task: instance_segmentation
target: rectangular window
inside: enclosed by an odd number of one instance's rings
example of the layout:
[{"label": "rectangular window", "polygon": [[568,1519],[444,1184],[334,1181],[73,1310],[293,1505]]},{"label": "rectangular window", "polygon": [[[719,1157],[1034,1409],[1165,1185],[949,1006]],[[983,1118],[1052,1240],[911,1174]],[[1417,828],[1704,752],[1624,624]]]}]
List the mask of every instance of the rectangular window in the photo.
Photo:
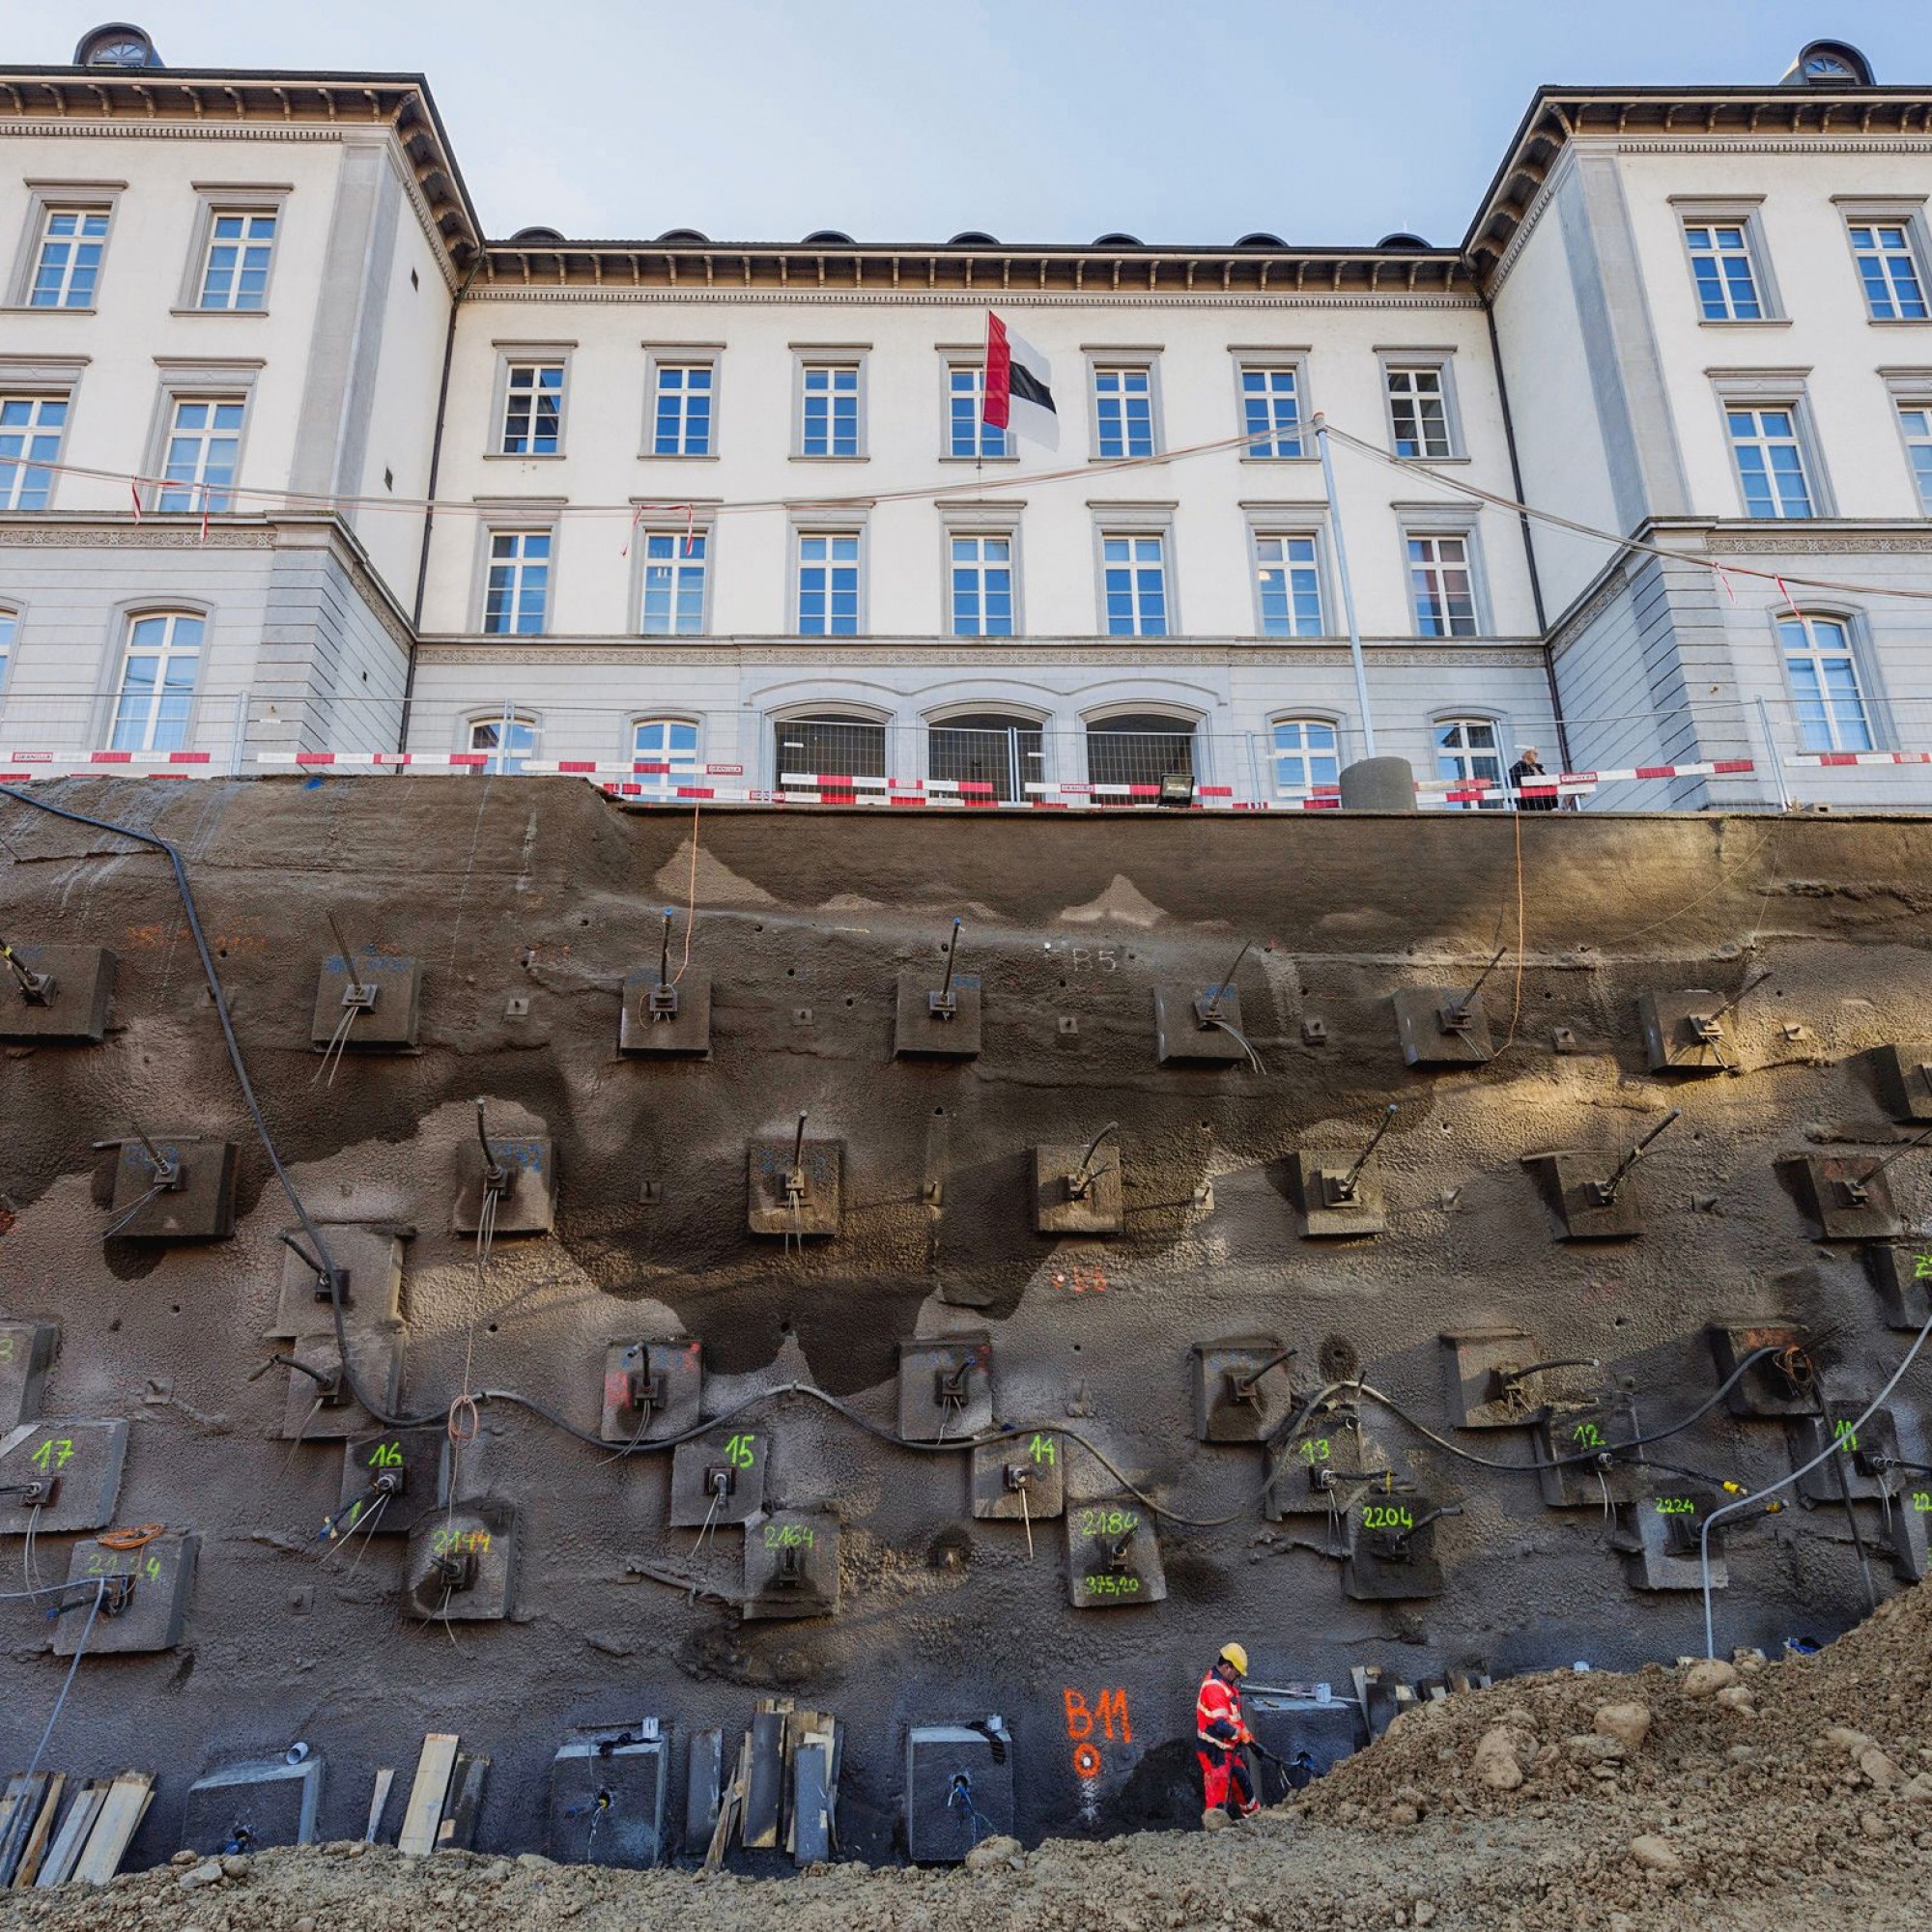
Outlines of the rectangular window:
[{"label": "rectangular window", "polygon": [[1321,637],[1324,633],[1315,536],[1311,535],[1257,534],[1255,538],[1262,635],[1272,637]]},{"label": "rectangular window", "polygon": [[1932,402],[1901,402],[1897,407],[1923,515],[1932,516]]},{"label": "rectangular window", "polygon": [[554,456],[559,453],[565,370],[562,362],[509,363],[506,373],[504,417],[500,447],[502,455]]},{"label": "rectangular window", "polygon": [[1700,312],[1706,321],[1752,321],[1765,319],[1752,260],[1747,225],[1741,221],[1690,221],[1684,225]]},{"label": "rectangular window", "polygon": [[640,633],[646,636],[699,635],[704,630],[708,531],[644,531],[641,536],[643,550]]},{"label": "rectangular window", "polygon": [[1333,787],[1339,783],[1339,755],[1337,727],[1327,721],[1308,719],[1277,720],[1272,732],[1276,790],[1280,794],[1307,795],[1319,787]]},{"label": "rectangular window", "polygon": [[654,456],[710,456],[715,366],[706,363],[657,363],[651,450]]},{"label": "rectangular window", "polygon": [[1094,377],[1097,451],[1103,460],[1151,456],[1154,452],[1152,411],[1151,370],[1144,366],[1130,367],[1095,367]]},{"label": "rectangular window", "polygon": [[30,307],[92,308],[111,216],[107,209],[47,208],[27,301]]},{"label": "rectangular window", "polygon": [[1443,370],[1438,366],[1388,368],[1384,371],[1395,455],[1413,458],[1448,458],[1454,454],[1448,413]]},{"label": "rectangular window", "polygon": [[801,636],[857,636],[860,628],[860,534],[853,532],[801,532],[798,537],[797,600],[798,631]]},{"label": "rectangular window", "polygon": [[1779,619],[1779,632],[1789,679],[1796,702],[1798,727],[1803,747],[1808,753],[1873,750],[1873,738],[1860,683],[1849,627],[1844,621],[1826,617],[1791,616]]},{"label": "rectangular window", "polygon": [[1418,637],[1473,637],[1479,630],[1469,552],[1470,539],[1463,535],[1408,535],[1406,545],[1414,617]]},{"label": "rectangular window", "polygon": [[1850,236],[1869,313],[1872,320],[1927,320],[1928,312],[1920,268],[1909,221],[1895,220],[1851,221]]},{"label": "rectangular window", "polygon": [[169,433],[164,455],[163,481],[153,507],[163,512],[225,512],[233,508],[228,489],[235,479],[246,400],[240,397],[208,397],[181,396],[173,399]]},{"label": "rectangular window", "polygon": [[54,471],[45,466],[58,462],[69,407],[67,396],[0,396],[0,510],[44,510],[49,506]]},{"label": "rectangular window", "polygon": [[1258,440],[1248,444],[1245,454],[1253,458],[1298,458],[1303,455],[1298,371],[1292,367],[1243,365],[1239,371],[1244,429]]},{"label": "rectangular window", "polygon": [[536,635],[544,632],[554,538],[550,530],[495,530],[490,533],[483,631],[496,635]]},{"label": "rectangular window", "polygon": [[857,457],[860,452],[859,426],[859,368],[854,364],[805,364],[802,369],[801,453],[808,457]]},{"label": "rectangular window", "polygon": [[202,274],[197,306],[205,310],[256,311],[264,308],[278,217],[275,213],[216,210],[211,213],[208,248]]},{"label": "rectangular window", "polygon": [[951,631],[958,637],[1011,637],[1014,633],[1013,538],[1006,534],[954,534],[949,538],[951,557]]},{"label": "rectangular window", "polygon": [[0,606],[0,689],[4,689],[7,668],[14,641],[17,625],[17,613]]},{"label": "rectangular window", "polygon": [[1163,637],[1168,635],[1168,598],[1165,572],[1165,538],[1158,534],[1103,534],[1102,545],[1107,635]]},{"label": "rectangular window", "polygon": [[141,752],[180,750],[185,747],[205,619],[190,613],[143,615],[131,621],[111,736],[111,749]]},{"label": "rectangular window", "polygon": [[1726,420],[1747,513],[1752,518],[1809,518],[1814,512],[1798,428],[1796,408],[1789,406],[1758,408],[1731,405],[1726,408]]},{"label": "rectangular window", "polygon": [[1008,431],[982,421],[984,380],[982,363],[955,363],[948,365],[948,455],[957,458],[1003,458],[1009,454]]}]

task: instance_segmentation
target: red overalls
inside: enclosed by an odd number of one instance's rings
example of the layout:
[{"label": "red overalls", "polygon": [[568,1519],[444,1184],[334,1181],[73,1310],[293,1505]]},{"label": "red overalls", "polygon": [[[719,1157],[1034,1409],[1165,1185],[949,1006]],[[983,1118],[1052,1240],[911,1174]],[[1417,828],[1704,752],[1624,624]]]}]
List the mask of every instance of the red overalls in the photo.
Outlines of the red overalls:
[{"label": "red overalls", "polygon": [[1243,1719],[1239,1691],[1211,1669],[1202,1683],[1197,1701],[1197,1755],[1203,1772],[1207,1808],[1224,1807],[1232,1817],[1242,1817],[1260,1809],[1247,1763],[1237,1747],[1252,1741]]}]

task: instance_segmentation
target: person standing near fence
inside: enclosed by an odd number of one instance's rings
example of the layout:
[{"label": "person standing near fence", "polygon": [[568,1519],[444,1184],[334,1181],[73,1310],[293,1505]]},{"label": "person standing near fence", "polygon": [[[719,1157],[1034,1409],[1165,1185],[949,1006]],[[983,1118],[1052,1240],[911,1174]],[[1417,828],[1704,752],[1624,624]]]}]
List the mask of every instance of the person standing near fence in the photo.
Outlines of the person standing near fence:
[{"label": "person standing near fence", "polygon": [[1521,747],[1517,762],[1509,769],[1509,783],[1518,792],[1517,809],[1523,810],[1549,810],[1557,809],[1558,799],[1553,789],[1522,795],[1521,788],[1525,781],[1533,782],[1548,781],[1548,775],[1541,765],[1539,750],[1534,747]]}]

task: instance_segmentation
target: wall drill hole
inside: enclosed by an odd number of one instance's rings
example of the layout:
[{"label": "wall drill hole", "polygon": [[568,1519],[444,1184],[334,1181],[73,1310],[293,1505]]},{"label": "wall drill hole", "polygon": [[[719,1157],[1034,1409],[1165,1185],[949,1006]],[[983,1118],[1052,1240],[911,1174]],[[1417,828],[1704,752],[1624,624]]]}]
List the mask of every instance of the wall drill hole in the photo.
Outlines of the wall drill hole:
[{"label": "wall drill hole", "polygon": [[796,977],[796,968],[786,968],[786,977]]},{"label": "wall drill hole", "polygon": [[498,1332],[499,1324],[492,1321],[487,1326],[487,1332],[494,1335]]},{"label": "wall drill hole", "polygon": [[856,1002],[855,996],[849,995],[845,997],[844,1003],[847,1008],[851,1008],[855,1006]]},{"label": "wall drill hole", "polygon": [[182,1304],[171,1304],[171,1313],[178,1316],[183,1312]]}]

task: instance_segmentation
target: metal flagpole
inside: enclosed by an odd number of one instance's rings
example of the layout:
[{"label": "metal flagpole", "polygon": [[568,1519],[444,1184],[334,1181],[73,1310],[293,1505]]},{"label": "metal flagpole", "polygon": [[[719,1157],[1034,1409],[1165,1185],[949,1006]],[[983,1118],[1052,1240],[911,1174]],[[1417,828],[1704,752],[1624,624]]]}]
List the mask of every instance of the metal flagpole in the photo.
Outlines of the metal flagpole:
[{"label": "metal flagpole", "polygon": [[1378,753],[1363,652],[1358,627],[1341,513],[1336,489],[1324,414],[1317,412],[1313,419],[1320,455],[1351,659],[1362,720],[1365,756],[1373,759]]}]

